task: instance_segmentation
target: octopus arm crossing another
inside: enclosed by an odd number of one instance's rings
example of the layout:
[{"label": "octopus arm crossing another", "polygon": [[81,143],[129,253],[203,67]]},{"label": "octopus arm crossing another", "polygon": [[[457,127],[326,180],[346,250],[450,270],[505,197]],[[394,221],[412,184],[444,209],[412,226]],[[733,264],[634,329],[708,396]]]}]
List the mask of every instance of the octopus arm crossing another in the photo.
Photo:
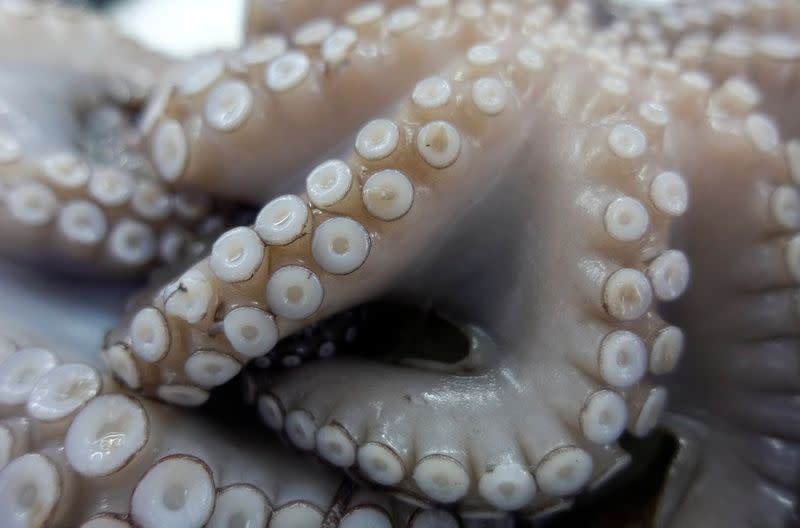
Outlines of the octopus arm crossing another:
[{"label": "octopus arm crossing another", "polygon": [[[171,192],[158,179],[140,146],[141,141],[132,116],[156,75],[166,69],[166,60],[140,49],[117,34],[100,18],[64,7],[38,7],[30,12],[11,11],[6,3],[0,6],[0,65],[0,235],[3,254],[53,267],[53,263],[81,274],[135,275],[158,261],[167,262],[177,259],[193,241],[204,236],[215,227],[209,220],[213,200],[195,192]],[[114,47],[116,63],[99,56],[97,51]],[[21,53],[18,46],[35,38],[34,42]],[[46,32],[50,39],[37,38]],[[122,105],[131,106],[130,113]]]},{"label": "octopus arm crossing another", "polygon": [[341,475],[289,449],[251,427],[230,419],[221,422],[132,395],[120,387],[93,352],[126,289],[117,283],[85,294],[86,283],[78,284],[67,277],[44,276],[4,262],[0,279],[3,295],[0,301],[0,521],[3,527],[142,528],[150,526],[230,528],[237,525],[267,528],[458,528],[465,526],[446,511],[425,511],[401,503],[350,482]]},{"label": "octopus arm crossing another", "polygon": [[[262,36],[239,51],[201,61],[189,68],[176,83],[169,82],[152,101],[141,126],[148,139],[150,157],[165,183],[180,189],[193,189],[261,205],[279,193],[296,190],[298,181],[291,176],[307,171],[352,139],[364,121],[391,108],[418,80],[434,73],[474,43],[501,41],[512,34],[531,35],[545,22],[557,16],[555,11],[507,4],[508,10],[487,12],[473,2],[452,6],[445,2],[435,8],[404,7],[386,14],[379,4],[366,4],[352,11],[339,26],[329,23],[297,28],[292,35],[293,48],[288,48],[286,38],[276,35]],[[574,8],[559,19],[566,27],[586,26],[587,9]]]},{"label": "octopus arm crossing another", "polygon": [[[667,426],[677,437],[681,448],[670,474],[656,520],[657,526],[686,525],[720,522],[734,526],[793,526],[799,522],[797,504],[800,481],[800,439],[797,428],[798,361],[797,256],[800,202],[797,185],[800,180],[800,129],[795,111],[800,57],[800,6],[794,1],[683,4],[635,25],[626,53],[635,68],[649,67],[656,77],[678,76],[686,86],[694,85],[691,107],[706,109],[701,117],[683,122],[684,131],[675,135],[675,163],[687,177],[695,205],[675,228],[679,247],[689,254],[693,264],[693,285],[669,315],[686,331],[687,359],[669,384],[675,399]],[[738,211],[735,220],[718,222],[728,211]],[[648,66],[640,61],[642,50],[652,55]]]},{"label": "octopus arm crossing another", "polygon": [[[659,512],[659,525],[697,525],[708,522],[722,522],[735,526],[794,526],[800,519],[796,508],[800,486],[800,421],[798,363],[800,359],[798,285],[800,266],[800,193],[797,188],[798,156],[792,141],[782,141],[777,122],[757,112],[731,110],[722,116],[715,103],[729,88],[723,86],[706,98],[707,115],[683,122],[675,137],[675,163],[687,176],[693,201],[704,206],[691,207],[676,227],[678,246],[692,256],[693,285],[673,309],[674,320],[685,330],[687,355],[677,374],[668,382],[674,396],[672,411],[677,415],[666,421],[682,445]],[[725,222],[708,222],[707,218],[721,218],[729,211],[738,211]],[[687,483],[686,475],[696,476]]]},{"label": "octopus arm crossing another", "polygon": [[797,106],[800,83],[800,43],[797,38],[800,27],[800,7],[796,1],[783,1],[763,2],[719,2],[706,5],[694,3],[672,7],[665,13],[659,13],[633,25],[625,39],[625,54],[637,67],[660,69],[665,75],[671,68],[674,73],[679,70],[708,74],[713,83],[727,86],[709,108],[710,112],[746,111],[758,106],[776,120],[782,134],[791,137],[800,135],[800,122],[794,114],[785,110]]},{"label": "octopus arm crossing another", "polygon": [[243,431],[216,431],[197,416],[127,394],[104,372],[47,348],[26,344],[15,335],[1,337],[5,356],[0,364],[0,513],[4,527],[69,526],[84,528],[132,528],[257,526],[271,528],[394,528],[458,527],[458,521],[445,511],[419,511],[364,489],[317,463],[306,460],[277,443]]},{"label": "octopus arm crossing another", "polygon": [[[315,449],[331,463],[358,471],[372,481],[431,503],[461,503],[463,511],[495,509],[538,511],[555,506],[618,469],[628,458],[614,443],[626,428],[641,436],[651,431],[665,402],[665,391],[643,380],[649,362],[666,371],[678,331],[662,322],[654,310],[655,302],[675,299],[688,284],[688,264],[683,254],[667,247],[670,218],[686,208],[685,183],[663,156],[661,122],[639,108],[646,94],[636,94],[634,82],[609,83],[605,71],[594,71],[583,55],[555,37],[546,53],[513,36],[493,45],[477,45],[434,77],[419,82],[391,119],[373,119],[358,132],[350,158],[326,160],[307,175],[305,195],[283,195],[264,206],[254,226],[236,228],[216,240],[210,255],[168,285],[112,335],[106,354],[114,370],[132,386],[176,404],[198,405],[208,399],[207,389],[230,379],[244,363],[267,352],[279,338],[320,319],[369,300],[387,298],[428,306],[487,335],[473,374],[466,376],[337,359],[282,375],[259,403],[269,425],[281,428],[300,449]],[[611,86],[598,94],[585,86]],[[353,392],[352,377],[364,380]]]},{"label": "octopus arm crossing another", "polygon": [[[179,405],[200,405],[248,363],[297,362],[270,351],[278,340],[364,303],[387,300],[432,310],[462,329],[471,344],[460,362],[435,355],[390,365],[375,358],[338,357],[259,379],[248,394],[265,422],[298,447],[412,504],[483,518],[509,509],[535,515],[569,506],[574,495],[599,487],[630,459],[616,442],[625,429],[642,436],[656,426],[667,397],[658,377],[673,372],[684,347],[689,352],[680,373],[670,382],[674,414],[664,421],[680,442],[655,519],[663,526],[717,523],[775,527],[798,519],[797,305],[800,155],[796,135],[796,116],[777,105],[791,102],[798,58],[796,40],[772,31],[797,32],[796,4],[781,1],[725,2],[682,8],[658,30],[640,15],[604,30],[590,26],[585,5],[576,4],[559,15],[553,7],[422,0],[387,17],[372,4],[345,15],[346,29],[315,21],[296,28],[307,6],[279,24],[294,31],[292,52],[279,37],[266,37],[243,52],[206,60],[175,84],[170,77],[154,96],[140,124],[154,170],[171,186],[234,196],[215,181],[223,171],[251,200],[267,200],[254,225],[235,228],[217,239],[207,257],[141,300],[108,339],[103,355],[125,391],[91,366],[76,364],[17,338],[0,340],[0,519],[27,525],[74,525],[96,515],[87,526],[258,524],[302,526],[413,526],[458,524],[449,513],[416,511],[368,494],[270,443],[258,445],[206,427],[196,416],[127,394],[129,388]],[[84,130],[79,123],[107,98],[137,107],[136,81],[121,92],[89,63],[61,69],[40,68],[71,88],[55,94],[26,74],[0,85],[12,108],[5,125],[17,135],[3,143],[15,169],[0,173],[12,186],[53,180],[39,156],[52,145],[92,152],[91,162],[117,161],[138,149],[73,146],[81,134],[125,137],[128,127],[122,110],[101,111]],[[358,105],[346,83],[376,85],[407,59],[397,91]],[[327,102],[341,104],[349,118],[326,130],[300,124],[296,96],[324,120]],[[26,2],[0,3],[10,16],[66,30],[63,16],[32,18]],[[412,34],[448,46],[441,55],[426,56],[423,44],[393,47]],[[664,311],[683,331],[661,319],[655,304],[675,300],[688,288],[686,299]],[[89,199],[91,184],[65,189],[63,199]],[[286,148],[287,129],[308,137],[307,148]],[[103,249],[80,252],[69,244],[59,251],[93,262]],[[21,134],[19,124],[56,128],[63,134]],[[65,224],[92,233],[92,219],[84,214]],[[56,163],[56,183],[82,164]],[[49,227],[18,237],[55,240]],[[730,61],[723,55],[743,48],[753,53]],[[345,1],[331,5],[332,16],[351,6]],[[141,180],[164,189],[146,171]]]}]

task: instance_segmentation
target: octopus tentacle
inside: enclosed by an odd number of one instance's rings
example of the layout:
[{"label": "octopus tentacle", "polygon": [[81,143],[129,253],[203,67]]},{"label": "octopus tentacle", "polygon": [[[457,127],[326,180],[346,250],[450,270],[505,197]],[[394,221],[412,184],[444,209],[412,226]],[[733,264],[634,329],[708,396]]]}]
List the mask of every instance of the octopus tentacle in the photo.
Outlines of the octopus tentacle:
[{"label": "octopus tentacle", "polygon": [[[395,238],[400,228],[388,222],[402,220],[415,200],[414,181],[422,176],[409,171],[389,170],[380,171],[387,179],[376,190],[387,189],[390,194],[362,192],[354,178],[364,169],[354,164],[362,160],[366,164],[392,156],[414,162],[413,153],[427,157],[441,168],[450,165],[458,158],[461,142],[454,128],[442,122],[442,152],[432,150],[430,145],[411,143],[419,123],[401,136],[399,126],[388,120],[374,120],[366,125],[356,141],[358,153],[350,166],[342,160],[328,160],[310,172],[307,181],[308,192],[301,197],[293,195],[278,197],[263,208],[252,228],[238,228],[224,235],[215,243],[210,256],[156,296],[155,304],[133,313],[129,331],[124,326],[122,335],[111,337],[132,350],[150,384],[172,376],[170,365],[181,364],[195,339],[214,339],[224,352],[244,360],[266,354],[280,337],[359,301],[342,283],[352,284],[353,272],[360,269],[363,275],[371,266],[378,270],[385,262],[373,264],[366,257],[379,255],[366,229],[385,231]],[[361,287],[365,291],[379,287],[386,280],[377,275]],[[343,244],[338,253],[331,245],[335,240]],[[262,296],[266,302],[251,303],[248,298],[257,299]],[[348,212],[356,219],[335,215]],[[427,215],[437,211],[431,203]],[[418,208],[426,202],[415,199]],[[269,305],[270,313],[263,311],[264,304]],[[430,165],[428,171],[432,172],[438,167]],[[306,260],[309,267],[300,266]]]},{"label": "octopus tentacle", "polygon": [[796,33],[800,26],[800,10],[792,0],[772,0],[758,1],[736,0],[722,0],[709,2],[672,2],[662,7],[635,9],[626,17],[618,20],[613,31],[614,35],[648,42],[656,48],[663,47],[663,53],[689,35],[708,34],[713,37],[728,31],[742,30],[748,32],[760,32],[767,31],[785,33]]},{"label": "octopus tentacle", "polygon": [[[366,20],[350,21],[327,35],[318,32],[294,37],[297,48],[289,50],[283,37],[268,36],[228,58],[216,57],[200,64],[173,87],[164,87],[163,96],[154,98],[143,126],[149,142],[151,160],[165,181],[181,188],[199,189],[214,194],[262,204],[277,194],[296,190],[300,183],[290,176],[307,171],[358,131],[358,126],[365,120],[391,106],[420,79],[437,71],[457,54],[476,43],[503,39],[510,33],[534,31],[525,15],[528,11],[518,6],[488,19],[445,5],[440,12],[431,14],[422,9],[407,9]],[[564,22],[577,26],[586,22],[574,15]],[[309,120],[310,115],[316,116],[318,121]]]},{"label": "octopus tentacle", "polygon": [[[131,113],[118,105],[134,103],[129,90],[120,95],[120,82],[136,79],[137,69],[153,75],[165,67],[160,60],[157,65],[137,49],[128,55],[118,36],[100,19],[64,8],[46,7],[36,8],[30,18],[0,12],[0,24],[10,26],[0,45],[0,61],[5,69],[0,80],[0,218],[4,255],[47,264],[61,260],[66,268],[83,273],[104,272],[115,275],[132,275],[157,262],[175,261],[197,238],[218,234],[206,217],[212,213],[212,199],[194,192],[172,192],[159,182],[142,151]],[[98,50],[112,47],[119,48],[118,62],[92,60]],[[39,34],[54,25],[64,31],[42,45]],[[32,39],[37,42],[20,54],[17,46]]]},{"label": "octopus tentacle", "polygon": [[712,52],[703,66],[720,82],[728,82],[729,91],[740,99],[753,100],[752,90],[741,84],[748,81],[757,88],[759,107],[766,113],[775,119],[781,133],[789,137],[800,134],[800,122],[783,110],[797,104],[796,95],[800,73],[800,39],[795,36],[776,33],[751,34],[737,33],[728,33],[721,36],[713,43]]},{"label": "octopus tentacle", "polygon": [[[90,92],[81,79],[58,77],[51,79],[61,82],[61,94],[50,93],[41,87],[39,75],[19,72],[2,89],[3,102],[16,108],[4,114],[0,124],[2,201],[0,215],[4,243],[3,252],[15,257],[47,263],[59,258],[81,273],[103,271],[117,275],[130,275],[159,261],[166,262],[177,260],[192,241],[219,228],[206,221],[215,202],[199,193],[170,191],[156,179],[144,156],[136,152],[137,137],[129,118],[115,107],[82,100]],[[82,109],[86,104],[97,104],[97,110]],[[51,111],[50,115],[41,115],[43,110]]]},{"label": "octopus tentacle", "polygon": [[[778,121],[781,131],[789,136],[798,134],[800,127],[796,119],[783,109],[795,105],[800,61],[800,41],[797,37],[800,26],[800,11],[795,2],[755,3],[739,5],[741,13],[736,20],[717,20],[724,12],[713,8],[693,5],[673,9],[667,14],[660,14],[634,28],[627,42],[628,52],[638,56],[640,62],[644,55],[650,55],[649,63],[658,62],[676,63],[684,69],[708,72],[716,84],[729,83],[727,93],[723,93],[724,102],[752,107],[759,104],[762,109]],[[669,28],[676,20],[694,18],[703,24],[669,35]],[[667,49],[658,48],[665,37],[670,44]],[[689,15],[697,10],[708,13],[705,17]],[[761,94],[758,99],[749,86],[751,82]]]},{"label": "octopus tentacle", "polygon": [[[690,353],[672,387],[677,415],[665,421],[681,443],[656,519],[661,525],[713,523],[721,509],[729,525],[775,526],[796,521],[798,430],[796,362],[800,145],[793,116],[777,105],[793,100],[797,42],[779,32],[797,31],[796,4],[773,0],[753,3],[724,2],[635,17],[590,35],[585,5],[558,17],[555,7],[425,1],[386,20],[373,4],[349,13],[339,31],[326,21],[285,25],[297,50],[287,51],[282,37],[268,36],[241,53],[205,59],[177,84],[168,78],[141,121],[161,183],[144,174],[147,185],[199,188],[226,195],[203,171],[229,171],[251,201],[271,199],[252,226],[235,228],[217,239],[208,256],[152,295],[148,293],[106,342],[105,360],[127,387],[182,405],[199,405],[247,364],[294,366],[314,354],[269,351],[278,340],[301,330],[292,341],[332,359],[285,372],[248,372],[246,401],[255,403],[263,421],[295,445],[403,499],[400,505],[326,472],[283,480],[288,468],[256,467],[255,456],[284,457],[280,446],[248,446],[225,467],[227,437],[213,432],[197,442],[206,423],[124,393],[94,367],[70,363],[18,336],[0,342],[0,482],[16,488],[0,511],[47,516],[57,524],[89,521],[88,526],[148,524],[183,515],[189,525],[222,523],[251,514],[257,523],[277,504],[269,524],[358,525],[441,526],[458,522],[452,514],[424,509],[438,504],[471,518],[511,509],[537,515],[568,506],[577,492],[596,489],[630,460],[617,441],[624,429],[643,436],[656,425],[667,395],[658,378],[674,371],[685,343]],[[327,94],[331,75],[351,73],[353,45],[361,54],[394,38],[403,30],[451,40],[446,54],[400,75],[406,86],[359,111],[330,135],[297,124],[296,129],[312,138],[305,149],[252,154],[261,129],[237,150],[255,108],[276,95],[269,73],[275,64],[298,59],[309,66],[304,78]],[[16,113],[67,132],[57,138],[33,134],[3,142],[7,154],[24,142],[29,180],[67,182],[75,163],[41,164],[38,150],[76,137],[75,116],[110,99],[136,107],[139,98],[115,96],[108,70],[80,64],[49,74],[74,83],[71,91],[54,95],[32,83],[31,100],[51,105]],[[338,357],[355,317],[382,300],[422,307],[458,328],[463,349],[454,357],[417,351],[387,360],[379,342],[372,358]],[[149,448],[115,474],[86,480],[87,470],[114,462],[115,443],[103,460],[81,455],[81,438],[107,409],[109,398],[140,408],[153,428]],[[104,109],[86,119],[90,133],[126,138],[128,116]],[[93,145],[86,159],[104,164],[137,149]],[[662,320],[654,305],[675,300],[689,286],[690,298],[666,311],[685,331]],[[298,191],[294,174],[306,176],[306,193],[274,197],[283,170],[287,190]],[[276,500],[263,482],[276,476],[291,489]],[[87,491],[88,511],[60,491]],[[166,474],[192,486],[169,486],[151,499]],[[92,231],[92,219],[77,211],[72,227]],[[273,129],[293,130],[296,118],[280,116]],[[258,180],[248,178],[273,161],[278,170]],[[402,54],[390,47],[374,56],[396,60]],[[292,69],[274,68],[272,80],[291,77]],[[337,141],[351,141],[355,151],[344,155]],[[299,458],[285,458],[290,468],[307,468]],[[238,466],[253,479],[228,478]],[[186,420],[185,432],[162,427]],[[688,259],[699,269],[690,285]],[[149,205],[130,199],[130,212]],[[93,500],[114,509],[97,513]],[[14,105],[26,99],[7,89]],[[325,110],[312,92],[305,99]],[[327,324],[339,325],[332,342]]]},{"label": "octopus tentacle", "polygon": [[[641,436],[651,431],[664,404],[664,391],[642,380],[648,360],[645,339],[657,341],[667,327],[653,310],[654,300],[671,300],[680,295],[688,282],[688,264],[682,253],[666,248],[670,218],[686,206],[685,185],[663,160],[660,139],[651,141],[643,129],[655,126],[637,111],[639,99],[626,80],[605,84],[605,72],[588,72],[585,58],[555,38],[548,53],[513,41],[473,49],[435,78],[421,81],[391,119],[375,119],[360,129],[350,161],[328,160],[309,173],[306,195],[280,197],[265,207],[253,228],[238,228],[218,239],[210,256],[169,285],[112,337],[112,350],[126,350],[127,366],[142,374],[137,386],[176,403],[201,404],[208,395],[193,385],[191,359],[208,348],[244,361],[271,348],[281,336],[359,303],[387,294],[417,304],[430,304],[462,323],[475,325],[489,335],[491,350],[479,350],[482,359],[470,376],[403,370],[392,366],[336,359],[281,375],[259,403],[267,422],[282,429],[300,449],[317,448],[330,463],[358,469],[365,477],[427,503],[463,502],[465,511],[485,508],[545,510],[614,472],[628,457],[613,444],[626,428]],[[481,304],[459,287],[474,272],[484,278],[480,289],[513,306],[512,312],[494,303]],[[530,146],[524,133],[499,142],[502,131],[536,126],[552,130],[552,139]],[[444,238],[408,228],[419,223],[450,225]],[[564,228],[542,233],[555,213],[567,211]],[[575,79],[609,88],[599,94],[575,88]],[[476,237],[487,214],[497,222],[490,235]],[[536,204],[533,223],[520,222],[517,214],[531,214],[520,202]],[[540,308],[551,301],[561,307],[556,321]],[[365,382],[355,394],[347,386],[351,376],[380,383]],[[566,153],[556,146],[567,137],[580,147]],[[508,269],[498,272],[493,255],[502,255]],[[550,342],[551,328],[559,328],[559,342]],[[560,272],[561,262],[576,262],[576,267]],[[508,167],[508,174],[488,176],[499,167]],[[620,87],[631,93],[630,101],[618,96]],[[381,402],[372,411],[363,402]],[[542,202],[546,194],[558,204]]]},{"label": "octopus tentacle", "polygon": [[[704,207],[691,207],[676,227],[678,245],[692,258],[693,285],[672,313],[686,333],[687,355],[676,377],[670,383],[675,395],[674,410],[684,416],[670,422],[684,443],[685,467],[675,473],[667,488],[667,497],[659,514],[660,523],[695,524],[724,511],[732,526],[781,526],[797,521],[793,506],[799,481],[794,457],[798,444],[796,397],[799,386],[790,371],[797,362],[797,330],[796,259],[792,242],[800,229],[800,195],[793,180],[790,151],[780,137],[777,124],[757,111],[729,112],[723,116],[713,110],[715,102],[728,95],[729,85],[723,85],[708,97],[709,112],[680,126],[692,129],[692,140],[677,132],[674,147],[676,165],[686,174],[693,199]],[[707,221],[735,210],[738,214],[724,223]],[[687,483],[684,479],[693,472],[698,476]],[[723,509],[718,500],[730,505]]]},{"label": "octopus tentacle", "polygon": [[160,404],[125,394],[107,375],[87,364],[78,363],[45,348],[21,345],[0,364],[3,389],[0,398],[0,521],[7,527],[79,526],[83,528],[116,527],[227,527],[238,524],[276,528],[317,528],[321,526],[345,528],[426,528],[430,514],[450,523],[447,512],[423,514],[348,482],[333,472],[263,438],[209,430],[207,422]]},{"label": "octopus tentacle", "polygon": [[[22,416],[28,425],[26,453],[10,461],[0,473],[0,486],[3,490],[2,518],[28,526],[75,525],[97,513],[108,511],[130,516],[131,521],[144,526],[200,526],[212,519],[215,501],[220,500],[223,514],[235,496],[216,492],[216,485],[234,484],[239,479],[257,484],[259,491],[240,490],[239,505],[257,503],[253,513],[266,518],[275,503],[292,502],[291,481],[285,488],[252,460],[253,445],[241,451],[246,455],[232,457],[232,442],[208,434],[201,425],[160,405],[127,396],[91,367],[77,363],[44,364],[38,356],[49,352],[35,348],[23,348],[5,361],[1,368],[4,380],[29,363],[39,365],[39,369],[22,383],[7,385],[7,389],[15,389],[16,401],[4,398],[3,415]],[[329,500],[338,483],[331,478],[317,480],[319,488],[309,490],[309,512]],[[85,489],[78,501],[67,493],[77,491],[78,484]],[[182,427],[172,428],[167,425],[179,419]],[[290,496],[281,496],[281,489],[287,489]],[[197,438],[204,438],[203,445],[197,445]],[[322,510],[311,514],[322,517]],[[38,372],[49,367],[49,373]]]}]

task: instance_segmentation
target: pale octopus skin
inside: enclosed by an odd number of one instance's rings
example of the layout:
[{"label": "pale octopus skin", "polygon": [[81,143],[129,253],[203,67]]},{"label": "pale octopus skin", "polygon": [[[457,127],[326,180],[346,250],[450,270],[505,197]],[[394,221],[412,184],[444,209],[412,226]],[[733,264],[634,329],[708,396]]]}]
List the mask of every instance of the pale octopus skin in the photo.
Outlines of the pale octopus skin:
[{"label": "pale octopus skin", "polygon": [[[29,525],[72,526],[108,511],[116,515],[87,526],[202,526],[222,511],[221,527],[245,518],[262,526],[444,526],[462,519],[496,518],[508,510],[533,518],[568,508],[577,494],[598,489],[631,461],[617,441],[624,432],[644,437],[661,423],[680,443],[653,521],[660,526],[792,526],[797,520],[800,461],[797,282],[800,278],[800,149],[792,104],[798,87],[800,8],[792,1],[675,6],[669,13],[639,12],[602,30],[594,27],[591,9],[580,3],[389,2],[393,10],[330,2],[329,23],[319,22],[307,3],[256,1],[247,27],[288,33],[256,36],[243,49],[200,59],[155,86],[132,141],[163,189],[264,203],[253,225],[236,227],[213,242],[204,258],[136,297],[115,330],[103,339],[102,356],[124,390],[97,368],[75,366],[54,330],[42,332],[13,309],[23,299],[44,317],[49,301],[23,289],[3,300],[8,356],[0,365],[2,440],[7,463],[0,476],[8,501],[0,505],[0,516]],[[457,363],[413,360],[402,365],[338,356],[271,373],[266,384],[247,367],[245,402],[255,403],[262,421],[301,451],[311,451],[365,485],[363,490],[272,442],[231,450],[242,439],[128,391],[183,406],[201,406],[249,363],[295,365],[300,358],[270,352],[280,339],[375,299],[424,306],[455,322],[469,338],[469,354]],[[88,91],[77,87],[70,96],[34,95],[59,111],[75,109]],[[92,339],[79,339],[78,349],[100,349],[101,330],[93,323]],[[114,404],[130,410],[123,426],[107,415]],[[103,268],[99,250],[72,258]],[[121,427],[120,437],[99,447],[100,438]],[[353,501],[337,499],[341,486],[353,490]],[[97,315],[69,313],[76,325]],[[53,478],[31,481],[32,467]],[[27,112],[32,122],[55,119]],[[79,488],[84,502],[69,499]],[[230,484],[242,494],[225,496]]]},{"label": "pale octopus skin", "polygon": [[[457,519],[449,512],[421,510],[357,485],[344,476],[251,429],[221,432],[220,423],[214,428],[200,416],[131,395],[112,380],[97,356],[87,355],[86,347],[96,347],[102,336],[97,326],[111,324],[116,304],[106,293],[125,294],[128,289],[119,286],[98,290],[89,303],[75,308],[73,299],[86,287],[63,279],[45,279],[20,268],[3,264],[0,352],[3,360],[0,370],[0,518],[4,527],[61,526],[88,528],[122,528],[179,526],[301,528],[332,526],[344,528],[459,527]],[[43,329],[25,317],[32,312],[59,324]]]},{"label": "pale octopus skin", "polygon": [[[4,3],[0,25],[0,62],[4,67],[0,82],[0,226],[3,233],[3,254],[39,265],[58,260],[60,270],[83,275],[102,273],[112,277],[136,277],[159,262],[173,262],[182,256],[195,240],[222,232],[222,210],[212,211],[213,198],[198,192],[174,192],[159,180],[147,158],[135,120],[157,79],[167,74],[171,61],[120,35],[103,17],[48,4],[34,7],[22,2]],[[21,54],[20,43],[29,44]]]}]

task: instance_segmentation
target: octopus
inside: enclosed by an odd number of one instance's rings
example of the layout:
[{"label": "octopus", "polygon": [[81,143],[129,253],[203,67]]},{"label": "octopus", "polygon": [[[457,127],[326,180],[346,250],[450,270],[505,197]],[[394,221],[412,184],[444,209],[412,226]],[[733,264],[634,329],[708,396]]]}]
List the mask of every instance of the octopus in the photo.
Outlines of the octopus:
[{"label": "octopus", "polygon": [[635,506],[630,486],[617,500],[628,526],[783,528],[800,524],[800,118],[800,4],[792,0],[717,0],[635,8],[570,0],[331,0],[249,0],[242,47],[181,59],[162,55],[123,35],[100,15],[56,4],[3,0],[0,4],[0,277],[0,521],[3,527],[428,528],[510,526],[560,520],[592,502],[603,505],[632,471],[659,474],[646,506]]}]

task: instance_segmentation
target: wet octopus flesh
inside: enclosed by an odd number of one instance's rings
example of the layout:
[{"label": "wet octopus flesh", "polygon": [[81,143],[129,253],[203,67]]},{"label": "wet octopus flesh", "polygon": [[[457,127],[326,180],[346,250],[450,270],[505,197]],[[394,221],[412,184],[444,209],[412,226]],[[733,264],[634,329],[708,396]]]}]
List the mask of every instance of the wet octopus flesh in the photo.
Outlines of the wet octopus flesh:
[{"label": "wet octopus flesh", "polygon": [[98,15],[54,4],[0,0],[0,247],[7,260],[0,273],[0,526],[360,528],[490,526],[551,519],[603,491],[638,461],[627,445],[666,430],[676,443],[654,505],[638,526],[796,527],[800,522],[800,191],[800,4],[794,0],[717,0],[640,9],[565,0],[416,0],[357,1],[251,0],[246,9],[246,41],[240,48],[177,60],[143,48]]}]

